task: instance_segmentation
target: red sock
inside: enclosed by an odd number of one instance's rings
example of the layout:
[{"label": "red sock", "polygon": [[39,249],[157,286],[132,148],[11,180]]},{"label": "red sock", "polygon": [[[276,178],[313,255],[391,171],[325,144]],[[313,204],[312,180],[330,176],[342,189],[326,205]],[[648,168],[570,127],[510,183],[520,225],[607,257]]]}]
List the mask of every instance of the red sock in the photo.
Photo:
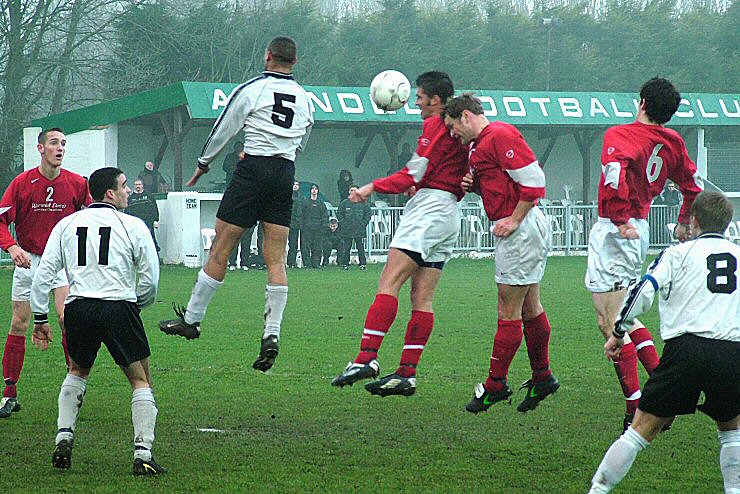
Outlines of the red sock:
[{"label": "red sock", "polygon": [[370,307],[367,314],[361,344],[361,350],[354,362],[357,363],[367,364],[372,360],[377,358],[377,353],[388,330],[393,323],[397,314],[398,306],[398,301],[396,297],[384,294],[377,294],[373,303]]},{"label": "red sock", "polygon": [[418,311],[414,310],[408,324],[405,336],[404,345],[401,357],[400,365],[396,372],[400,376],[407,378],[415,376],[417,366],[425,346],[432,332],[434,321],[434,314],[431,312]]},{"label": "red sock", "polygon": [[534,383],[542,382],[548,379],[552,374],[549,363],[548,349],[550,340],[551,328],[545,312],[542,312],[539,316],[524,322],[524,332],[532,373],[532,379]]},{"label": "red sock", "polygon": [[626,402],[626,412],[632,414],[636,411],[641,393],[640,388],[637,369],[637,353],[633,343],[628,343],[623,346],[618,360],[613,362]]},{"label": "red sock", "polygon": [[66,364],[68,370],[70,367],[70,360],[67,343],[66,330],[62,330],[61,344],[63,348],[65,357]]},{"label": "red sock", "polygon": [[659,363],[660,361],[659,357],[653,342],[652,335],[646,327],[641,327],[629,333],[630,338],[634,344],[640,362],[649,374],[650,376]]},{"label": "red sock", "polygon": [[523,336],[521,320],[503,320],[499,319],[497,331],[495,336],[489,372],[489,376],[484,386],[487,391],[492,392],[499,391],[504,388],[504,385],[507,378],[509,367],[521,343]]},{"label": "red sock", "polygon": [[4,381],[6,386],[4,390],[3,397],[17,398],[17,392],[16,385],[19,379],[23,365],[26,345],[26,337],[13,335],[9,334],[7,338],[2,361]]}]

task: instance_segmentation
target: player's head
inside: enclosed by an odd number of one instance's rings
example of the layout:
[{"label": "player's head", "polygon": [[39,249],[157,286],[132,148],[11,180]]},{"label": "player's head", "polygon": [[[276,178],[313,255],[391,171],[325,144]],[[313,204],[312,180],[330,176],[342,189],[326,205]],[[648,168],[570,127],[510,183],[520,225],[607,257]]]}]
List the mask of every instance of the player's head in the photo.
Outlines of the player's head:
[{"label": "player's head", "polygon": [[646,82],[642,87],[640,91],[641,105],[642,109],[650,120],[658,124],[663,124],[668,122],[678,109],[681,99],[680,94],[669,80],[663,78],[655,77]]},{"label": "player's head", "polygon": [[126,177],[123,171],[117,168],[111,167],[105,167],[97,170],[92,173],[89,179],[89,185],[90,193],[93,199],[98,202],[105,202],[113,205],[120,209],[128,207],[128,197],[131,191],[127,184]]},{"label": "player's head", "polygon": [[691,208],[691,225],[694,230],[697,226],[700,231],[695,233],[714,233],[723,234],[732,220],[734,212],[732,204],[725,195],[720,192],[710,191],[704,191],[697,196]]},{"label": "player's head", "polygon": [[460,139],[462,143],[466,144],[476,138],[488,122],[484,114],[483,108],[479,99],[474,97],[473,93],[466,93],[448,101],[445,110],[445,123],[450,132],[453,137]]},{"label": "player's head", "polygon": [[134,191],[137,193],[142,193],[144,190],[144,185],[142,180],[138,179],[137,178],[134,182]]},{"label": "player's head", "polygon": [[50,167],[57,168],[61,166],[64,157],[66,145],[66,137],[62,129],[55,127],[43,130],[38,134],[37,143],[37,148],[41,156],[42,164]]},{"label": "player's head", "polygon": [[422,118],[425,119],[437,114],[441,114],[448,99],[454,95],[454,86],[452,81],[448,74],[440,71],[428,71],[418,76],[415,82],[417,87],[416,96],[416,105],[421,111]]},{"label": "player's head", "polygon": [[291,69],[294,64],[297,63],[297,47],[294,40],[285,36],[279,36],[272,39],[267,47],[265,57],[265,69],[270,70],[278,68]]}]

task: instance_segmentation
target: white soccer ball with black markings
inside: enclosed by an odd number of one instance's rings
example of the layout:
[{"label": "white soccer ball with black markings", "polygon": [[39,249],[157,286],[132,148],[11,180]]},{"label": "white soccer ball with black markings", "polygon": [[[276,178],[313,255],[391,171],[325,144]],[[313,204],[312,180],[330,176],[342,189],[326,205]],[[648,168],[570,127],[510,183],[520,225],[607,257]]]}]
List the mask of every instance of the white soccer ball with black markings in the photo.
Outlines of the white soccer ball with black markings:
[{"label": "white soccer ball with black markings", "polygon": [[407,103],[411,94],[411,85],[407,77],[400,72],[393,70],[387,70],[376,75],[371,84],[370,89],[370,95],[373,101],[378,108],[384,111],[394,111],[399,109]]}]

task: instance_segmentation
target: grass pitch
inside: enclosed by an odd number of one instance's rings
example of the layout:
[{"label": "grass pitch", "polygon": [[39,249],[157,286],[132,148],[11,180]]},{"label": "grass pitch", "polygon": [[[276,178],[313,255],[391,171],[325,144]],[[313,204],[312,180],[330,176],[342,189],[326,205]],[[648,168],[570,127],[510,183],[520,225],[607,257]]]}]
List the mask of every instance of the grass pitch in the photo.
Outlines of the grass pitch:
[{"label": "grass pitch", "polygon": [[[624,404],[612,365],[602,356],[602,341],[583,281],[586,260],[582,257],[551,257],[542,287],[542,299],[553,327],[551,362],[562,388],[527,415],[516,412],[515,406],[525,395],[516,392],[511,406],[503,402],[476,416],[463,411],[475,384],[486,377],[497,316],[492,260],[453,260],[447,265],[437,294],[435,328],[420,364],[416,396],[379,398],[364,391],[361,384],[338,390],[329,383],[356,354],[366,311],[374,296],[382,265],[370,265],[367,270],[290,271],[290,297],[284,320],[280,355],[274,368],[265,375],[250,368],[258,352],[264,296],[265,272],[230,272],[208,311],[199,341],[162,335],[156,328],[157,320],[171,317],[170,301],[186,302],[197,271],[175,267],[163,268],[158,303],[142,313],[151,343],[153,376],[159,409],[154,455],[170,472],[158,478],[134,478],[131,474],[133,434],[130,419],[130,390],[126,380],[103,348],[92,372],[77,429],[72,469],[63,473],[52,468],[50,460],[56,428],[56,401],[65,370],[57,329],[54,348],[44,354],[31,346],[29,333],[26,361],[18,390],[23,410],[0,422],[0,476],[3,492],[131,493],[172,492],[405,492],[584,493],[605,450],[621,431]],[[671,429],[639,456],[631,472],[615,492],[664,493],[717,493],[723,491],[718,462],[719,447],[712,421],[702,414],[679,418]],[[399,316],[380,350],[381,376],[394,370],[399,361],[409,309],[407,288],[400,297]],[[531,376],[524,343],[508,376],[513,387]],[[11,269],[0,269],[0,299],[4,301],[1,319],[9,323]],[[658,341],[656,308],[643,319]]]}]

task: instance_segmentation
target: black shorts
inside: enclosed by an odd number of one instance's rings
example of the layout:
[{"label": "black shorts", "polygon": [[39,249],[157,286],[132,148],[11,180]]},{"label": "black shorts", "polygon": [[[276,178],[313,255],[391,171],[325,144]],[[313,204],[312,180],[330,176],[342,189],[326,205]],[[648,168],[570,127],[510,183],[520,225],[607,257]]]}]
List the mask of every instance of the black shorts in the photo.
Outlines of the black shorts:
[{"label": "black shorts", "polygon": [[224,194],[216,216],[223,221],[244,228],[252,228],[258,220],[270,223],[289,227],[291,217],[293,184],[295,173],[294,162],[283,158],[248,155],[245,159],[239,162],[235,172]]},{"label": "black shorts", "polygon": [[[726,422],[740,414],[740,342],[727,341],[704,338],[689,334],[683,335],[666,341],[660,363],[646,383],[638,406],[640,410],[659,417],[667,417],[694,413],[697,408],[716,421]],[[706,396],[705,402],[697,407],[702,391]]]},{"label": "black shorts", "polygon": [[101,344],[105,344],[114,361],[120,366],[127,367],[150,356],[150,349],[142,321],[139,314],[140,311],[135,302],[92,299],[74,299],[66,305],[64,316],[68,348],[71,359],[83,368],[90,368],[94,363]]},{"label": "black shorts", "polygon": [[432,268],[442,270],[445,264],[445,261],[436,261],[434,262],[424,261],[420,253],[406,249],[397,249],[402,252],[412,259],[419,267],[428,268]]}]

